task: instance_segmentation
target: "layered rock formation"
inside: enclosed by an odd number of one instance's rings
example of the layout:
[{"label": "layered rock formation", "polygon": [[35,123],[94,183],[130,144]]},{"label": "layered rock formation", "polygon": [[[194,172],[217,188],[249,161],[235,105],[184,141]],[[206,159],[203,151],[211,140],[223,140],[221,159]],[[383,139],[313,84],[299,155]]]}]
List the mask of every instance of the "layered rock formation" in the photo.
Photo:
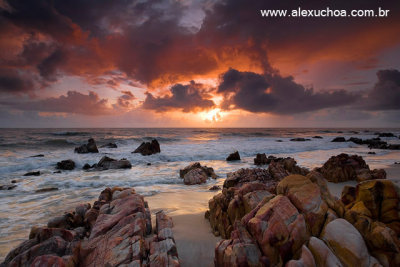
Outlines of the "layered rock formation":
[{"label": "layered rock formation", "polygon": [[150,212],[147,204],[141,195],[135,193],[134,188],[107,188],[100,195],[98,199],[93,205],[88,204],[80,205],[72,212],[66,213],[49,221],[47,227],[32,227],[29,239],[23,242],[16,248],[9,252],[1,266],[142,266],[179,266],[179,261],[177,251],[172,232],[172,220],[162,211],[156,214],[156,228],[153,236]]},{"label": "layered rock formation", "polygon": [[221,235],[222,238],[229,238],[233,229],[234,223],[242,218],[246,214],[253,210],[261,202],[271,199],[276,193],[276,187],[279,181],[291,173],[306,174],[308,171],[296,165],[296,163],[292,157],[271,162],[268,169],[241,169],[232,173],[228,173],[224,183],[222,193],[217,194],[209,202],[209,211],[206,212],[206,218],[208,218],[213,231],[216,236]]}]

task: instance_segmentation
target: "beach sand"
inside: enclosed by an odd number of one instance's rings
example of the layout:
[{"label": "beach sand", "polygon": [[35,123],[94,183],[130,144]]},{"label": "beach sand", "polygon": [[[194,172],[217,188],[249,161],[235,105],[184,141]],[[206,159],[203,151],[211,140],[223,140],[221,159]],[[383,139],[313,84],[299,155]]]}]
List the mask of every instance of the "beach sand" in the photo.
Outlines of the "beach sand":
[{"label": "beach sand", "polygon": [[[195,191],[200,187],[205,186],[188,186],[186,191],[170,193],[163,193],[145,198],[148,202],[153,214],[159,210],[164,210],[168,215],[172,217],[174,225],[173,230],[174,236],[176,243],[180,260],[183,267],[188,266],[214,266],[214,250],[216,243],[221,239],[213,235],[209,222],[204,218],[204,214],[208,207],[208,200],[219,192],[201,191]],[[153,217],[151,222],[155,223],[155,218]]]}]

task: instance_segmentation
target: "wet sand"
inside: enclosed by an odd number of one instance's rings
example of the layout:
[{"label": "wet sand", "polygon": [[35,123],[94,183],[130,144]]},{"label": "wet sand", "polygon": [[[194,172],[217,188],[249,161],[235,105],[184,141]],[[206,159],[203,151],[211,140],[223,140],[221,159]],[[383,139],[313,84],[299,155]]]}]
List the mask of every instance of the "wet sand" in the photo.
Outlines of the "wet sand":
[{"label": "wet sand", "polygon": [[[204,186],[188,186],[187,190],[173,193],[163,193],[144,198],[148,201],[151,210],[153,214],[159,210],[164,210],[168,215],[172,217],[174,225],[173,230],[174,236],[176,243],[180,260],[183,267],[188,266],[214,266],[214,250],[216,243],[221,239],[213,235],[209,222],[204,218],[204,214],[208,207],[208,200],[219,192],[201,191],[195,191],[200,188],[204,189]],[[156,218],[152,218],[153,224]]]}]

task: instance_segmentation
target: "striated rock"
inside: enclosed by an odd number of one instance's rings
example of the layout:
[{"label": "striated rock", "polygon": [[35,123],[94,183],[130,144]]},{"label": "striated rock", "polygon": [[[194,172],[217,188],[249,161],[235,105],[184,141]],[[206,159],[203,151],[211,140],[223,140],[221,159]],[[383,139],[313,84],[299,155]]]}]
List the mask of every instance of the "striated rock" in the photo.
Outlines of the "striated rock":
[{"label": "striated rock", "polygon": [[29,172],[24,174],[23,176],[40,176],[41,174],[41,172],[39,171],[32,171],[34,172]]},{"label": "striated rock", "polygon": [[344,137],[338,137],[334,138],[331,142],[346,142],[346,141]]},{"label": "striated rock", "polygon": [[343,219],[339,218],[329,223],[324,230],[321,236],[322,238],[329,246],[341,262],[346,266],[374,266],[377,262],[369,253],[366,245],[361,235],[354,226],[347,221]]},{"label": "striated rock", "polygon": [[[179,260],[172,230],[172,220],[163,212],[156,213],[156,235],[151,236],[151,215],[146,201],[131,188],[106,188],[100,195],[98,200],[93,205],[85,204],[77,206],[73,212],[66,213],[62,216],[55,218],[48,223],[48,227],[32,227],[29,239],[21,244],[7,255],[1,266],[179,266]],[[71,227],[75,230],[67,230]]]},{"label": "striated rock", "polygon": [[62,170],[73,170],[75,167],[75,162],[70,159],[66,160],[64,160],[60,162],[57,162],[57,164],[56,168]]},{"label": "striated rock", "polygon": [[277,189],[278,194],[286,195],[297,209],[304,215],[310,233],[315,236],[318,236],[321,231],[325,221],[325,215],[328,209],[328,205],[323,200],[321,196],[321,192],[319,186],[311,181],[310,179],[304,176],[298,175],[290,175],[286,177],[278,184]]},{"label": "striated rock", "polygon": [[90,138],[88,141],[88,143],[83,145],[79,147],[76,147],[74,151],[76,153],[97,153],[99,152],[95,141],[93,138]]},{"label": "striated rock", "polygon": [[268,170],[264,169],[260,169],[258,168],[256,169],[240,169],[236,172],[228,173],[223,185],[224,188],[237,187],[239,187],[245,183],[252,182],[256,182],[254,181],[261,182],[266,184],[270,183],[272,187],[276,187],[276,181],[274,181],[270,174]]},{"label": "striated rock", "polygon": [[386,172],[383,170],[375,170],[371,171],[366,163],[361,156],[354,155],[350,156],[346,154],[341,154],[336,156],[332,156],[322,167],[318,169],[328,181],[336,183],[352,180],[362,181],[366,180],[386,178]]},{"label": "striated rock", "polygon": [[118,169],[128,169],[132,168],[131,162],[126,159],[123,159],[119,160],[113,159],[106,156],[103,156],[100,161],[96,164],[95,169],[98,170]]},{"label": "striated rock", "polygon": [[238,151],[234,151],[236,152],[230,154],[226,159],[226,161],[236,161],[241,160],[240,155]]},{"label": "striated rock", "polygon": [[159,143],[158,142],[156,139],[154,139],[150,142],[144,142],[137,148],[131,153],[139,153],[144,156],[152,155],[153,154],[159,153],[161,152]]},{"label": "striated rock", "polygon": [[118,146],[114,143],[110,143],[112,142],[105,144],[99,147],[104,148],[117,148]]},{"label": "striated rock", "polygon": [[257,212],[254,217],[249,220],[247,224],[247,228],[253,237],[255,237],[262,252],[268,259],[271,266],[282,265],[293,257],[301,248],[303,244],[307,241],[309,237],[304,216],[300,214],[287,197],[280,195],[278,195],[262,206]]}]

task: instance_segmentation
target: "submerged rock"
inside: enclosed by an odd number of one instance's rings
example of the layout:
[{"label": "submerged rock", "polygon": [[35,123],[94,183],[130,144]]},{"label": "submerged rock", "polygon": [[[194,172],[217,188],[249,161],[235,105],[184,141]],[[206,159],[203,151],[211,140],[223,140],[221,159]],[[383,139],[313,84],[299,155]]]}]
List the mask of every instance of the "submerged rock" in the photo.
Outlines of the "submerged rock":
[{"label": "submerged rock", "polygon": [[311,141],[311,139],[305,138],[293,138],[289,140],[291,141],[298,142]]},{"label": "submerged rock", "polygon": [[114,143],[110,143],[112,142],[105,144],[99,147],[104,148],[117,148],[118,146]]},{"label": "submerged rock", "polygon": [[31,172],[26,173],[22,176],[40,176],[41,174],[41,172],[39,171],[33,171]]},{"label": "submerged rock", "polygon": [[75,167],[75,162],[70,159],[66,160],[64,160],[60,162],[57,162],[57,164],[56,168],[62,170],[73,170]]},{"label": "submerged rock", "polygon": [[226,161],[237,161],[241,160],[240,155],[238,151],[236,151],[232,153],[226,158]]},{"label": "submerged rock", "polygon": [[42,154],[36,154],[38,155],[29,156],[32,157],[44,157],[44,155]]},{"label": "submerged rock", "polygon": [[95,167],[95,169],[99,170],[118,169],[128,169],[132,168],[131,162],[126,159],[117,160],[106,156],[103,156],[100,161],[99,161]]},{"label": "submerged rock", "polygon": [[42,188],[34,191],[36,192],[34,193],[43,193],[53,191],[55,191],[60,190],[56,187],[50,187],[46,188]]},{"label": "submerged rock", "polygon": [[90,138],[88,141],[88,143],[81,146],[75,148],[74,152],[77,153],[97,153],[99,152],[95,141],[93,138]]},{"label": "submerged rock", "polygon": [[334,138],[331,142],[346,142],[346,139],[343,137],[338,137]]},{"label": "submerged rock", "polygon": [[12,183],[10,184],[0,185],[0,190],[11,190],[17,187],[18,186]]}]

